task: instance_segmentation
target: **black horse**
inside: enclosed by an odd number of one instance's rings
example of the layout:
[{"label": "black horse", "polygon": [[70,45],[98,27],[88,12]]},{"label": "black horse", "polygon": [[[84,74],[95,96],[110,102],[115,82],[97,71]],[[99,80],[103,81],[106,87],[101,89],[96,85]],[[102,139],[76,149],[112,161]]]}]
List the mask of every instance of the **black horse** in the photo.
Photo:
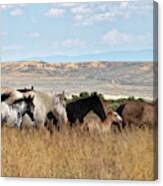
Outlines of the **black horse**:
[{"label": "black horse", "polygon": [[91,111],[92,111],[102,120],[100,121],[104,121],[107,117],[102,104],[100,100],[100,99],[96,93],[95,93],[90,96],[89,97],[80,99],[74,102],[68,103],[66,107],[67,115],[69,121],[71,126],[77,122],[75,121],[79,121],[81,123],[85,122],[84,121],[84,117]]}]

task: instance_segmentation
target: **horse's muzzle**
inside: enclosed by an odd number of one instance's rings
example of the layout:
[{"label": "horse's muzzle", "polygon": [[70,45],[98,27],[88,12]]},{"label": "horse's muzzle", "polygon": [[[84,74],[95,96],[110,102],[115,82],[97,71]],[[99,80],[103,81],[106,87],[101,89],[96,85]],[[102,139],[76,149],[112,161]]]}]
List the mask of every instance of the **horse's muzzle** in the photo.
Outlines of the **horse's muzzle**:
[{"label": "horse's muzzle", "polygon": [[30,113],[29,115],[33,123],[35,120],[33,113]]}]

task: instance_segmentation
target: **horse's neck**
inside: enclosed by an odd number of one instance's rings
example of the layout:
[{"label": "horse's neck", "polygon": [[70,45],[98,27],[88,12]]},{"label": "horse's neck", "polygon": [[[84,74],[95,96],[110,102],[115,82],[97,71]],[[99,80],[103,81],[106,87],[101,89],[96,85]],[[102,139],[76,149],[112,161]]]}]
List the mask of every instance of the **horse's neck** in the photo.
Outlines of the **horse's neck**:
[{"label": "horse's neck", "polygon": [[106,121],[107,125],[111,126],[112,122],[112,119],[110,118],[109,117]]},{"label": "horse's neck", "polygon": [[89,106],[86,106],[84,111],[83,112],[84,117],[86,115],[91,111],[93,111],[93,109],[90,103]]}]

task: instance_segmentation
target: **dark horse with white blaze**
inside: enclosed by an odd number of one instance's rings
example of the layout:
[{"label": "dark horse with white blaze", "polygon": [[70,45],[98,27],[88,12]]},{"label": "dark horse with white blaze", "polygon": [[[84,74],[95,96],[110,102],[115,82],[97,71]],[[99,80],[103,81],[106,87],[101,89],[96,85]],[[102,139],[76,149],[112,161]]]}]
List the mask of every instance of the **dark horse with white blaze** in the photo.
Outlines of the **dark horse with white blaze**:
[{"label": "dark horse with white blaze", "polygon": [[85,122],[84,121],[84,117],[91,111],[92,111],[102,120],[100,121],[105,121],[105,120],[107,117],[102,104],[99,97],[96,93],[93,93],[92,95],[86,98],[83,98],[73,102],[67,104],[66,109],[68,120],[69,121],[71,126],[77,122],[78,120],[81,123]]}]

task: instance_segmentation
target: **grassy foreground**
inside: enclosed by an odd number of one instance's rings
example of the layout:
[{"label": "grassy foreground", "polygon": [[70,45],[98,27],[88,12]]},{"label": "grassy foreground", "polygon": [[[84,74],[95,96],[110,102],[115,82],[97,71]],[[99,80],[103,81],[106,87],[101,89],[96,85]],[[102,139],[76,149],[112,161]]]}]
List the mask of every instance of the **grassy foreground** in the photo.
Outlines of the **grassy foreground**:
[{"label": "grassy foreground", "polygon": [[24,129],[20,131],[17,129],[3,127],[1,133],[2,131],[2,176],[27,177],[43,177],[66,178],[108,179],[152,180],[155,178],[154,167],[154,153],[153,134],[152,130],[142,130],[138,129],[132,131],[126,130],[121,134],[110,133],[100,134],[96,132],[90,135],[86,132],[65,129],[63,132],[55,132],[51,135],[44,131],[40,131],[32,129]]}]

